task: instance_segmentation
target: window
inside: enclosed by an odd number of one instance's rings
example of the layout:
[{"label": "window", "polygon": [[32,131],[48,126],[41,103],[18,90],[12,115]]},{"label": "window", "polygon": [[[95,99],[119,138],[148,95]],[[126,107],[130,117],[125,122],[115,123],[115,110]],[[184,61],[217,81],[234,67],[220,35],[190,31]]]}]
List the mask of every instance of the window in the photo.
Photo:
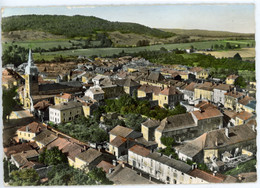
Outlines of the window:
[{"label": "window", "polygon": [[28,134],[28,137],[30,137],[30,134]]}]

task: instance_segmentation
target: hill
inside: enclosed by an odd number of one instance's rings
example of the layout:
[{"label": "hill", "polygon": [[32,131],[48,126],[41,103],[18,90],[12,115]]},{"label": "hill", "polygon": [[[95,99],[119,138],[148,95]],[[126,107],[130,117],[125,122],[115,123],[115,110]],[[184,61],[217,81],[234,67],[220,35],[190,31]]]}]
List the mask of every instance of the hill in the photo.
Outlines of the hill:
[{"label": "hill", "polygon": [[160,28],[160,30],[167,32],[171,32],[176,34],[179,35],[184,35],[200,37],[220,38],[235,37],[241,38],[241,37],[253,39],[254,38],[254,34],[252,33],[239,33],[223,31],[214,31],[208,30],[190,29],[168,29]]},{"label": "hill", "polygon": [[99,32],[119,31],[122,33],[132,33],[149,35],[155,37],[162,38],[166,38],[176,35],[173,33],[151,28],[140,24],[135,23],[119,22],[111,22],[106,20],[91,16],[83,16],[77,15],[73,16],[53,15],[24,15],[20,16],[15,16],[7,17],[2,19],[2,31],[5,32],[29,30],[47,32],[56,35],[63,35],[70,38],[77,37],[89,37]]}]

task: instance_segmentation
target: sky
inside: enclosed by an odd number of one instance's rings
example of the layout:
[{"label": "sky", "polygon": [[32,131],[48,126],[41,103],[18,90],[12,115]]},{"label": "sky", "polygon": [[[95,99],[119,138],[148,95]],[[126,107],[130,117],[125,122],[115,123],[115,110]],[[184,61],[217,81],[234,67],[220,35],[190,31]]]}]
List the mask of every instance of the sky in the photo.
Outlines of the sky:
[{"label": "sky", "polygon": [[253,4],[211,4],[205,5],[198,4],[186,5],[177,4],[175,5],[141,5],[95,6],[73,7],[36,7],[14,8],[6,8],[2,10],[2,17],[5,17],[15,15],[34,14],[65,15],[79,15],[94,16],[105,19],[110,21],[131,22],[142,24],[154,28],[169,28],[192,29],[201,29],[223,31],[227,31],[243,33],[255,33],[255,8]]}]

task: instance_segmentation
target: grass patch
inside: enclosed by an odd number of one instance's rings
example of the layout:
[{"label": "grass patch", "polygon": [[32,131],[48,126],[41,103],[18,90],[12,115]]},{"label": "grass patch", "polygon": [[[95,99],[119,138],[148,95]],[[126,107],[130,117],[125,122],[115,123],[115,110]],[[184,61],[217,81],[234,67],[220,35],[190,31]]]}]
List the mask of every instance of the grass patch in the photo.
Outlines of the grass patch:
[{"label": "grass patch", "polygon": [[250,160],[244,163],[239,164],[237,167],[229,170],[224,173],[226,175],[233,175],[233,176],[237,175],[241,173],[254,172],[256,172],[256,168],[255,167],[256,163],[256,159],[251,159],[253,160]]}]

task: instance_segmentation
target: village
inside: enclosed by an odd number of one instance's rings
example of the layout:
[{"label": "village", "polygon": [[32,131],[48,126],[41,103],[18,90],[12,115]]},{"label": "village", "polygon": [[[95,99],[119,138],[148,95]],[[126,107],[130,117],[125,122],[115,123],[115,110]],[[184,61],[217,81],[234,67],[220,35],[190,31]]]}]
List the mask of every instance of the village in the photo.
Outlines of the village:
[{"label": "village", "polygon": [[[87,173],[95,168],[101,168],[105,173],[107,179],[117,185],[122,184],[189,184],[249,182],[256,181],[256,172],[242,173],[235,176],[223,174],[228,170],[235,168],[242,163],[255,159],[256,155],[256,82],[249,81],[244,89],[238,86],[240,76],[234,74],[228,75],[224,80],[212,77],[207,69],[200,67],[192,67],[181,65],[161,65],[152,63],[141,57],[124,56],[117,58],[102,58],[98,57],[92,60],[79,55],[78,59],[84,59],[81,64],[68,62],[64,67],[58,66],[40,66],[34,63],[31,49],[28,54],[28,62],[21,64],[18,68],[9,63],[2,70],[2,88],[6,91],[16,89],[16,106],[7,116],[3,130],[4,138],[4,156],[9,165],[15,165],[17,169],[34,169],[38,174],[42,183],[48,182],[47,173],[52,169],[52,165],[46,165],[38,159],[41,154],[55,148],[65,155],[69,165],[77,169],[83,169]],[[8,133],[10,129],[14,130],[12,134]]]}]

